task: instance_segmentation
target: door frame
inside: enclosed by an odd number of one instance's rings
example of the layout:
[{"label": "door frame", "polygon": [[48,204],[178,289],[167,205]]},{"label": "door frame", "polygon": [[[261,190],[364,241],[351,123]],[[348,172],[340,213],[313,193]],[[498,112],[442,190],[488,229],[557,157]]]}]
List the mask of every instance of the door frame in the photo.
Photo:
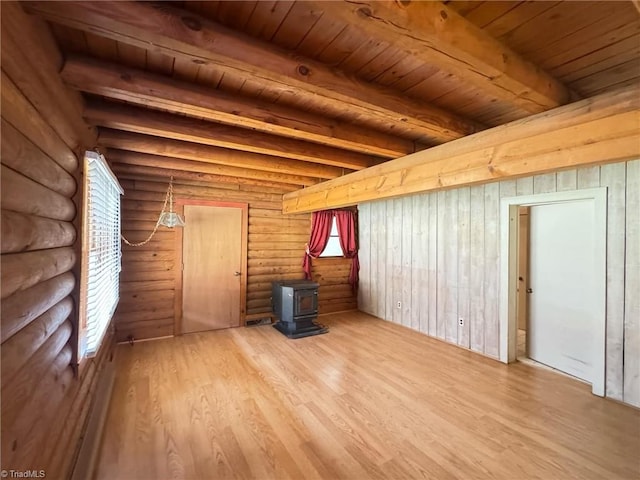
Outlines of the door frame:
[{"label": "door frame", "polygon": [[[517,245],[517,269],[518,281],[517,285],[516,310],[517,319],[516,324],[516,330],[519,331],[524,323],[524,329],[528,335],[529,311],[529,300],[527,290],[529,287],[529,262],[530,250],[529,246],[530,222],[530,207],[518,206]],[[526,336],[525,355],[529,351],[528,344],[529,336]],[[525,224],[523,227],[523,217],[525,217]],[[521,212],[524,209],[526,213]],[[523,236],[523,231],[526,232]]]},{"label": "door frame", "polygon": [[598,307],[594,313],[596,320],[596,330],[593,334],[596,355],[593,368],[592,393],[604,397],[605,388],[606,322],[606,247],[607,225],[607,187],[547,193],[502,198],[500,204],[500,281],[499,304],[500,361],[506,363],[515,362],[517,351],[517,313],[516,309],[517,285],[518,206],[530,206],[586,200],[592,200],[594,204],[594,233],[596,277],[595,281],[598,294],[596,301]]},{"label": "door frame", "polygon": [[[174,202],[174,210],[184,218],[184,209],[185,205],[194,206],[200,206],[234,208],[240,209],[242,213],[241,238],[241,267],[240,296],[240,326],[246,326],[247,259],[248,235],[248,204],[244,203],[189,199],[180,199]],[[182,335],[183,279],[183,228],[178,228],[176,233],[175,252],[175,259],[176,263],[174,269],[176,273],[175,280],[174,309],[174,336]]]}]

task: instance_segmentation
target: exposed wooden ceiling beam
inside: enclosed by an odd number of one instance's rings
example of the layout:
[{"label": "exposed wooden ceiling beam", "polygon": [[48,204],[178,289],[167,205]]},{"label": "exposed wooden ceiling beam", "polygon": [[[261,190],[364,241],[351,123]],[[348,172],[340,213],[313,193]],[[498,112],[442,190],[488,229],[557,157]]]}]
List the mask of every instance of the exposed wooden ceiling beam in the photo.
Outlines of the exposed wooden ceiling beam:
[{"label": "exposed wooden ceiling beam", "polygon": [[640,126],[640,87],[635,87],[598,96],[520,120],[348,175],[283,196],[283,212],[288,213],[299,213],[346,206],[368,201],[395,197],[427,191],[495,181],[585,165],[626,160],[640,157],[640,142],[637,137]]},{"label": "exposed wooden ceiling beam", "polygon": [[163,3],[121,2],[30,2],[27,8],[48,20],[66,25],[139,47],[153,49],[173,57],[189,60],[199,64],[215,66],[219,71],[228,72],[265,83],[275,90],[290,92],[299,95],[312,95],[315,101],[335,112],[347,111],[356,117],[372,118],[390,124],[397,124],[436,143],[446,142],[478,131],[479,125],[427,104],[392,92],[376,85],[361,80],[354,76],[278,48],[189,12],[171,7]]},{"label": "exposed wooden ceiling beam", "polygon": [[279,187],[281,190],[290,191],[296,187],[290,184],[280,184],[269,181],[232,177],[221,175],[167,168],[141,166],[115,162],[111,164],[111,168],[119,179],[126,179],[152,181],[154,177],[165,180],[172,176],[177,179],[193,181],[209,185],[231,184],[234,185],[255,185],[267,188]]},{"label": "exposed wooden ceiling beam", "polygon": [[[191,187],[214,188],[218,188],[230,191],[242,191],[258,193],[261,197],[264,195],[281,197],[282,194],[296,189],[295,186],[288,184],[279,184],[276,186],[256,185],[244,183],[243,184],[235,183],[223,183],[217,182],[213,183],[203,182],[202,180],[176,179],[174,183],[176,194],[184,194],[186,190]],[[160,176],[151,175],[145,176],[137,174],[127,174],[119,177],[120,184],[125,190],[125,195],[128,188],[132,188],[136,189],[137,186],[143,186],[139,189],[148,192],[166,193],[168,179],[165,173]],[[207,196],[205,192],[202,196]]]},{"label": "exposed wooden ceiling beam", "polygon": [[251,170],[309,177],[316,179],[332,179],[343,175],[346,171],[341,168],[271,156],[257,154],[193,143],[116,130],[101,128],[99,132],[99,144],[107,147],[197,161],[202,163],[228,166]]},{"label": "exposed wooden ceiling beam", "polygon": [[313,6],[332,18],[339,19],[364,30],[367,34],[407,51],[429,64],[451,73],[468,83],[499,99],[509,102],[531,113],[541,112],[569,102],[573,95],[561,82],[524,59],[494,38],[440,2],[428,1],[410,1],[383,2],[371,0],[346,0],[342,2],[312,2]]},{"label": "exposed wooden ceiling beam", "polygon": [[353,152],[283,137],[279,137],[263,133],[205,121],[188,117],[115,103],[92,100],[88,102],[83,116],[93,125],[185,141],[250,152],[324,164],[354,170],[358,170],[380,163],[379,159]]},{"label": "exposed wooden ceiling beam", "polygon": [[216,90],[171,79],[115,64],[77,57],[70,56],[64,66],[61,74],[66,83],[79,90],[140,105],[260,131],[389,158],[395,158],[415,151],[415,144],[410,141],[357,126],[286,107],[227,94]]},{"label": "exposed wooden ceiling beam", "polygon": [[104,155],[112,165],[125,165],[166,170],[165,176],[177,176],[175,172],[183,171],[215,177],[215,181],[222,181],[226,183],[251,184],[288,184],[302,186],[314,185],[318,181],[312,178],[278,173],[260,171],[228,166],[181,159],[168,156],[156,155],[119,150],[109,148]]}]

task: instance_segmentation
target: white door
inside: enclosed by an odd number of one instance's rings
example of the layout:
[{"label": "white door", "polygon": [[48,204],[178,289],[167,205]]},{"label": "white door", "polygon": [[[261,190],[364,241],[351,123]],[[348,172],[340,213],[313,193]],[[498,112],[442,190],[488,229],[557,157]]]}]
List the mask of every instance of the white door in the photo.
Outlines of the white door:
[{"label": "white door", "polygon": [[598,351],[594,337],[598,327],[597,318],[599,294],[597,283],[596,253],[594,204],[593,199],[560,203],[532,206],[530,210],[530,269],[529,328],[528,333],[529,355],[532,359],[589,382],[593,381]]}]

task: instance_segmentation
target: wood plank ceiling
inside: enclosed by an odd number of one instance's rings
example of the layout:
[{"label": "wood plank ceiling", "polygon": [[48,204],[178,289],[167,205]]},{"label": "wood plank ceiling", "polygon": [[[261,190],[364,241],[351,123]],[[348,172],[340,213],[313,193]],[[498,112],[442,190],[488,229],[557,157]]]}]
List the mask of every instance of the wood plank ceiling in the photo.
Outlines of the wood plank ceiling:
[{"label": "wood plank ceiling", "polygon": [[61,74],[65,82],[85,95],[87,123],[99,127],[99,142],[120,178],[173,175],[184,178],[274,186],[290,191],[314,184],[580,99],[640,82],[640,15],[632,2],[515,2],[374,2],[363,0],[357,2],[267,1],[205,1],[150,3],[128,2],[27,2],[25,9],[48,20],[66,59]]}]

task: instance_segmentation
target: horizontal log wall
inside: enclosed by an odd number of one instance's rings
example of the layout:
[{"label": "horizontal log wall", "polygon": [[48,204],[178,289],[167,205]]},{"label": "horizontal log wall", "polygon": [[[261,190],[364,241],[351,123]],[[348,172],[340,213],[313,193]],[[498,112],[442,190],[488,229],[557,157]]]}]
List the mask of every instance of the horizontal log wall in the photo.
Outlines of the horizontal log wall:
[{"label": "horizontal log wall", "polygon": [[109,357],[113,337],[108,337],[97,358],[85,361],[77,373],[73,367],[77,319],[74,296],[77,292],[77,240],[76,176],[79,168],[78,157],[86,146],[91,147],[96,135],[82,121],[80,96],[66,89],[57,75],[62,59],[45,24],[24,14],[19,4],[4,2],[2,6],[2,127],[1,200],[2,204],[1,289],[2,304],[0,361],[1,367],[1,470],[44,470],[48,478],[68,478],[73,466],[102,367]]},{"label": "horizontal log wall", "polygon": [[[282,215],[281,190],[273,188],[247,185],[217,184],[204,184],[177,180],[174,185],[174,199],[196,199],[249,203],[247,301],[246,309],[249,319],[270,313],[271,281],[302,278],[302,257],[310,229],[310,215]],[[161,226],[148,245],[137,247],[123,246],[123,269],[121,275],[121,299],[115,315],[115,322],[118,341],[124,341],[131,337],[138,339],[174,335],[174,313],[176,262],[176,231]],[[123,234],[131,243],[143,241],[152,230],[161,210],[167,187],[167,181],[156,181],[152,178],[132,179],[121,178],[121,183],[125,191],[122,207]],[[321,285],[319,303],[320,314],[356,308],[356,299],[348,285],[349,261],[340,257],[315,260],[312,274]]]},{"label": "horizontal log wall", "polygon": [[[608,188],[607,214],[606,396],[640,407],[640,228],[640,160],[628,162],[576,169],[483,185],[417,195],[360,205],[360,277],[359,308],[368,313],[458,345],[497,358],[499,354],[499,306],[500,198],[599,187]],[[457,325],[460,317],[465,319],[464,326]]]}]

